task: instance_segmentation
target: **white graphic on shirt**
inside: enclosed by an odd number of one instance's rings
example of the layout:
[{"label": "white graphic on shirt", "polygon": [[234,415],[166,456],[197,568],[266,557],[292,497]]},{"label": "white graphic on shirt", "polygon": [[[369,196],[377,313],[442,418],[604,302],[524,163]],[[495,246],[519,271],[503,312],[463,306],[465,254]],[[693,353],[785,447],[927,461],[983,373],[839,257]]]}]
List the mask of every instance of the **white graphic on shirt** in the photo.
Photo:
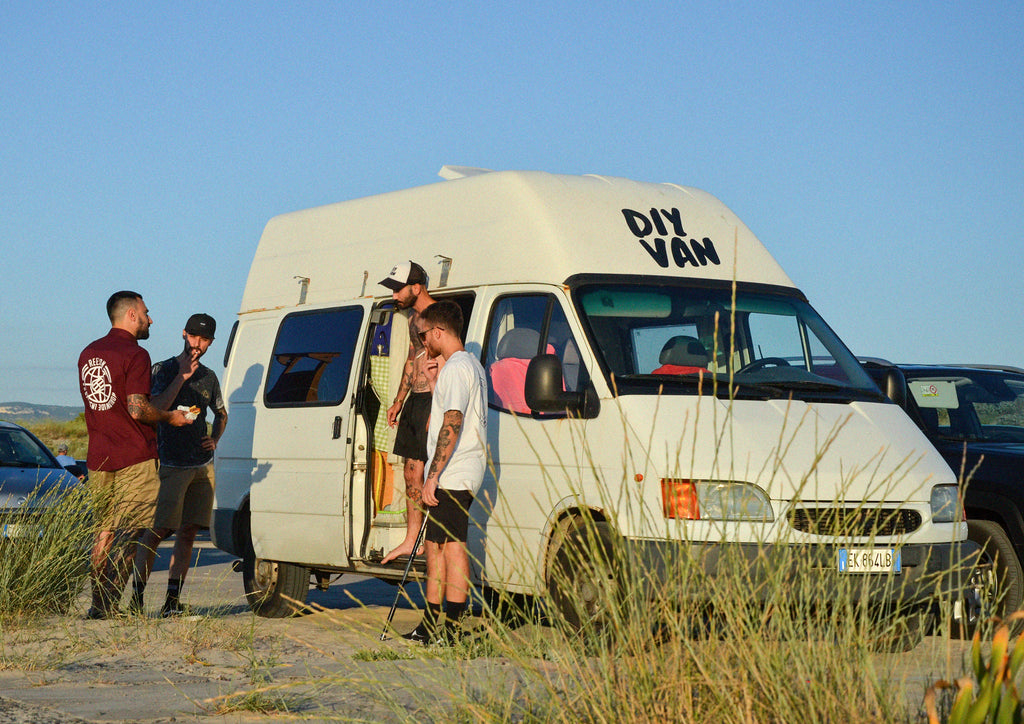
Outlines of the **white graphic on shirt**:
[{"label": "white graphic on shirt", "polygon": [[85,399],[93,411],[105,411],[113,407],[117,399],[116,395],[113,391],[111,373],[105,360],[101,358],[90,358],[82,367],[80,373],[84,400]]}]

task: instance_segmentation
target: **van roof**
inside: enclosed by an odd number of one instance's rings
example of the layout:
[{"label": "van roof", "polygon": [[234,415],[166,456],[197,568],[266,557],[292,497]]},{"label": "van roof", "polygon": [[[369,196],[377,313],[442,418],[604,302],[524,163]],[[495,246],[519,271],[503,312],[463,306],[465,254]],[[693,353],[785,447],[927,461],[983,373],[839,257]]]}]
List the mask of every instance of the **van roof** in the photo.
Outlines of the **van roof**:
[{"label": "van roof", "polygon": [[792,282],[750,230],[718,199],[695,188],[601,176],[569,176],[530,171],[483,172],[445,166],[441,175],[452,180],[280,215],[269,220],[256,251],[243,296],[241,313],[297,305],[302,293],[306,304],[331,304],[361,296],[383,296],[389,291],[378,284],[396,263],[409,259],[422,265],[430,277],[429,289],[437,289],[445,256],[451,259],[446,287],[531,282],[560,283],[575,274],[614,273],[716,280],[739,280],[793,287]]}]

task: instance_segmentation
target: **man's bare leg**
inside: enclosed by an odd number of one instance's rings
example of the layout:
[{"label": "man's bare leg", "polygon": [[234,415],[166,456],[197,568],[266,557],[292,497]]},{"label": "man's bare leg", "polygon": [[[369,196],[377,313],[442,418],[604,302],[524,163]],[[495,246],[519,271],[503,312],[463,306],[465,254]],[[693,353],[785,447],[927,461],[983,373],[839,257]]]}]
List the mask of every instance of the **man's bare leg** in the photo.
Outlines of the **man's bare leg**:
[{"label": "man's bare leg", "polygon": [[[382,563],[386,563],[400,556],[409,556],[413,554],[413,550],[422,524],[424,515],[421,506],[425,462],[410,458],[405,458],[403,471],[406,489],[407,517],[407,528],[405,540],[382,559]],[[420,549],[414,552],[418,555],[422,553],[423,549],[422,544]]]},{"label": "man's bare leg", "polygon": [[144,585],[147,582],[154,564],[156,549],[163,540],[173,531],[166,529],[147,529],[143,534],[137,546],[134,561],[134,579]]},{"label": "man's bare leg", "polygon": [[90,576],[92,591],[92,608],[96,611],[107,612],[110,608],[109,595],[111,574],[109,558],[116,534],[112,531],[101,531],[97,534],[91,554]]}]

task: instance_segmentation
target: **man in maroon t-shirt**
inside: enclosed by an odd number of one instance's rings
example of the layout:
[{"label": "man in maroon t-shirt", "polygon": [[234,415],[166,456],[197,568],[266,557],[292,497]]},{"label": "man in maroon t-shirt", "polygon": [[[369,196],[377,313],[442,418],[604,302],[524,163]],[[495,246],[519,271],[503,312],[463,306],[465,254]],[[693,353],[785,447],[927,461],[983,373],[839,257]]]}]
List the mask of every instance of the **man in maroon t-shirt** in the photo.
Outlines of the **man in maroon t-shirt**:
[{"label": "man in maroon t-shirt", "polygon": [[151,525],[159,487],[155,425],[160,422],[182,427],[189,422],[183,411],[160,411],[150,404],[150,356],[136,341],[148,338],[152,320],[140,294],[122,290],[110,296],[106,308],[112,327],[106,336],[87,345],[77,361],[89,441],[87,465],[100,523],[91,558],[92,605],[87,614],[90,619],[107,618],[115,614],[138,536]]}]

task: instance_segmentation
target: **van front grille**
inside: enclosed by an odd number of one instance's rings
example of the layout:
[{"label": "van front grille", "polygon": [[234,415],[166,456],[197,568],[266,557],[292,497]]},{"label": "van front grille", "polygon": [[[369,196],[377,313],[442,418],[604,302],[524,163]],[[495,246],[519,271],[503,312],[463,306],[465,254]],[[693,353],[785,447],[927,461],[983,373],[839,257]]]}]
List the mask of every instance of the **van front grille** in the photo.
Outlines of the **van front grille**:
[{"label": "van front grille", "polygon": [[857,536],[862,537],[885,537],[905,535],[917,530],[922,522],[921,514],[914,510],[857,507],[843,508],[833,508],[794,508],[789,515],[791,525],[798,531],[811,534],[841,537]]}]

